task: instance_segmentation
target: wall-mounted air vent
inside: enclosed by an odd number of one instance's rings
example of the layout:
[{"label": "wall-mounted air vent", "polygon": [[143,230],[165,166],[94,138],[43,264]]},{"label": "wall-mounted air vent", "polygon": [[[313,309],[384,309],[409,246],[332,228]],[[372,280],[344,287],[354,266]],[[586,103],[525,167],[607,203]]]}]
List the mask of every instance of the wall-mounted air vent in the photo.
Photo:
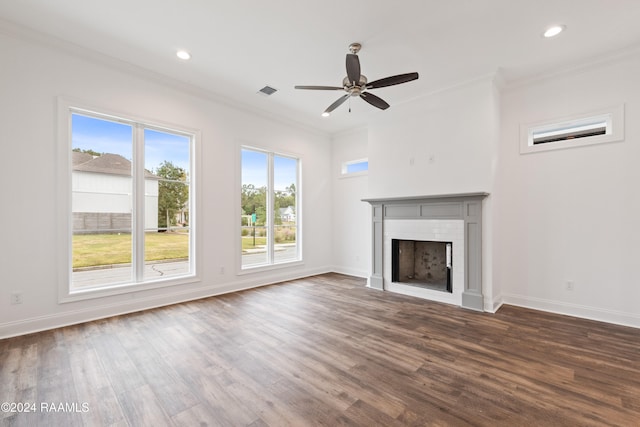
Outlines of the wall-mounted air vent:
[{"label": "wall-mounted air vent", "polygon": [[265,96],[269,96],[276,92],[278,90],[274,88],[267,85],[267,86],[264,87],[257,92],[258,93]]}]

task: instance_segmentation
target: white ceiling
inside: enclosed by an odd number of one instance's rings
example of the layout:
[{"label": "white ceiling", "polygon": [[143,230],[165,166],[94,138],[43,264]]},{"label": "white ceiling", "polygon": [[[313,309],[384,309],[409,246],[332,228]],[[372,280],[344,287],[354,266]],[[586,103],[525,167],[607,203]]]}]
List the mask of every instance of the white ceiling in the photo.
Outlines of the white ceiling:
[{"label": "white ceiling", "polygon": [[[0,19],[94,50],[195,86],[237,105],[264,111],[331,133],[360,126],[384,113],[359,99],[352,99],[350,114],[347,101],[327,119],[319,115],[344,92],[294,90],[294,85],[319,85],[340,86],[345,74],[345,58],[350,42],[360,42],[363,46],[359,55],[363,73],[370,81],[391,75],[417,71],[420,75],[419,80],[373,91],[392,105],[501,70],[507,83],[528,78],[640,45],[640,0],[433,0],[150,0],[16,0],[0,2]],[[555,39],[545,39],[540,35],[547,26],[556,23],[565,24],[568,30]],[[186,62],[176,59],[175,51],[182,48],[192,52],[192,60]],[[266,84],[278,89],[277,94],[267,97],[255,93]]]}]

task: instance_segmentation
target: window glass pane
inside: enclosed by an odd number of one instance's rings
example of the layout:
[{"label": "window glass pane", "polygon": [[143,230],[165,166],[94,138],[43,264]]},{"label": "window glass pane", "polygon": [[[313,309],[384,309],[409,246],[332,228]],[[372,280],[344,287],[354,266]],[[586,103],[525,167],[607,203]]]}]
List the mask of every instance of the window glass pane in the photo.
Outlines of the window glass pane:
[{"label": "window glass pane", "polygon": [[145,260],[144,279],[162,278],[190,273],[190,237],[191,229],[189,225],[190,190],[190,137],[149,129],[144,129],[145,151],[145,213],[144,217],[145,241]]},{"label": "window glass pane", "polygon": [[268,157],[266,153],[243,149],[241,153],[241,168],[242,174],[241,181],[241,197],[242,219],[241,233],[242,251],[242,267],[264,264],[268,263],[267,236],[268,228],[267,205],[268,163]]},{"label": "window glass pane", "polygon": [[72,213],[73,217],[72,226],[72,272],[71,289],[75,290],[108,284],[130,282],[132,278],[132,166],[132,145],[133,129],[130,125],[72,113]]},{"label": "window glass pane", "polygon": [[354,173],[358,172],[367,171],[368,169],[368,161],[358,161],[360,162],[348,163],[345,165],[346,169],[344,173]]},{"label": "window glass pane", "polygon": [[600,120],[594,123],[582,123],[569,126],[558,126],[558,127],[541,131],[533,131],[532,136],[534,145],[583,138],[606,134],[607,130],[607,121]]},{"label": "window glass pane", "polygon": [[297,160],[292,158],[278,156],[274,156],[273,168],[274,184],[273,195],[274,193],[274,263],[298,259],[297,241],[296,237],[297,227],[297,197],[296,193],[297,185]]}]

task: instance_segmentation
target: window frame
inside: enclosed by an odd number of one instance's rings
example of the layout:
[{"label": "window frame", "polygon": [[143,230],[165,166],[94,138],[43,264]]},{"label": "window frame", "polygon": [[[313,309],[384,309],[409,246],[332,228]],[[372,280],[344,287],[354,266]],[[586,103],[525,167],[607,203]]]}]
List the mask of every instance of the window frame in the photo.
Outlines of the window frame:
[{"label": "window frame", "polygon": [[[152,120],[124,112],[109,109],[66,97],[58,97],[57,101],[57,193],[56,222],[58,226],[57,237],[60,248],[56,259],[58,267],[58,302],[64,303],[131,293],[147,290],[193,283],[201,281],[198,267],[201,263],[201,242],[197,237],[198,221],[200,209],[200,185],[201,131],[157,120]],[[189,198],[190,226],[190,273],[185,275],[135,282],[118,283],[86,289],[72,289],[72,265],[73,235],[71,138],[72,132],[72,117],[73,113],[133,125],[132,132],[143,134],[145,129],[149,129],[168,132],[190,137],[190,191]],[[145,179],[134,180],[132,201],[135,211],[144,213]],[[138,264],[138,268],[144,268],[144,252],[135,241],[144,241],[145,233],[144,227],[135,227],[132,234],[133,244],[132,260],[143,259]],[[133,153],[133,170],[140,170],[144,172],[144,147],[134,143],[132,147]],[[134,260],[133,269],[137,267]]]},{"label": "window frame", "polygon": [[[565,117],[520,125],[520,154],[527,154],[562,149],[579,147],[614,142],[624,141],[624,103],[613,107]],[[588,136],[549,142],[534,143],[534,134],[555,130],[576,128],[596,122],[603,122],[607,125],[605,134]]]},{"label": "window frame", "polygon": [[[281,269],[304,264],[302,245],[303,238],[302,233],[302,160],[298,154],[276,150],[262,148],[240,143],[237,151],[238,157],[237,189],[242,190],[242,150],[248,150],[267,154],[267,204],[266,208],[268,225],[267,240],[267,263],[248,266],[242,266],[242,236],[236,239],[236,254],[237,262],[236,275],[243,275],[265,271]],[[274,262],[274,235],[275,224],[273,216],[274,202],[274,156],[284,157],[296,160],[296,241],[296,259]],[[241,213],[241,191],[237,191],[236,211],[238,220],[237,230],[240,231],[242,226]]]}]

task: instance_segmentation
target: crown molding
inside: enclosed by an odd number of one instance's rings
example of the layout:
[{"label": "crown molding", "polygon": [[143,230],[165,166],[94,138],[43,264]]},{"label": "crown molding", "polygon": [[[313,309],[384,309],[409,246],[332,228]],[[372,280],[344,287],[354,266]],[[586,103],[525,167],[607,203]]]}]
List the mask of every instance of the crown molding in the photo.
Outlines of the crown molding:
[{"label": "crown molding", "polygon": [[357,126],[356,126],[341,130],[331,134],[332,141],[338,138],[339,138],[348,136],[360,133],[361,132],[368,132],[369,126],[367,125],[359,125]]},{"label": "crown molding", "polygon": [[558,69],[551,70],[537,74],[537,75],[515,80],[506,80],[504,86],[501,91],[505,93],[511,92],[519,89],[538,85],[554,79],[582,73],[623,62],[635,57],[640,57],[640,43],[602,55],[594,56],[586,60],[572,63]]},{"label": "crown molding", "polygon": [[113,69],[166,86],[198,98],[213,102],[241,112],[250,114],[310,133],[330,139],[331,133],[303,122],[288,118],[278,114],[273,114],[247,104],[239,102],[193,84],[186,83],[166,75],[96,51],[79,45],[0,18],[0,33],[13,38],[69,54],[84,60]]}]

